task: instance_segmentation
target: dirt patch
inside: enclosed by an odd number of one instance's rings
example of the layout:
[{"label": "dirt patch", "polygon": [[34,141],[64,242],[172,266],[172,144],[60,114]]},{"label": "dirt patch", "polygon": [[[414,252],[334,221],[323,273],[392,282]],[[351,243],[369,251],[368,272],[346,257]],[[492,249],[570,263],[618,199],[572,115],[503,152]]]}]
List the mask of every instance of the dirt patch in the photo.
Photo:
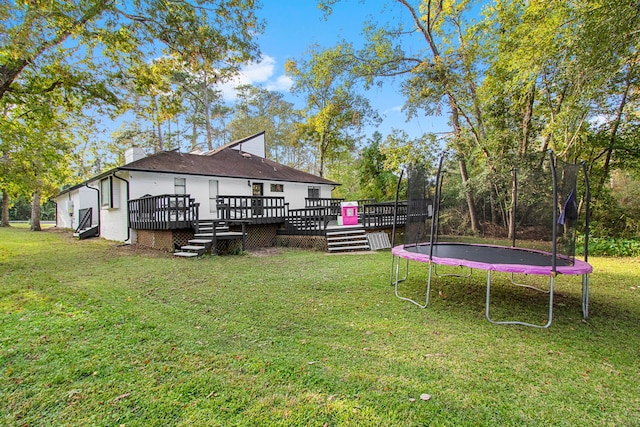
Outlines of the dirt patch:
[{"label": "dirt patch", "polygon": [[173,254],[162,250],[151,248],[145,246],[134,244],[127,244],[115,243],[111,245],[110,249],[115,252],[119,255],[131,256],[136,255],[140,255],[148,257],[165,257],[163,258],[173,257]]},{"label": "dirt patch", "polygon": [[61,228],[53,226],[54,227],[43,227],[42,230],[47,232],[54,233],[59,233],[72,235],[72,230],[71,230],[67,228]]},{"label": "dirt patch", "polygon": [[253,256],[260,257],[265,257],[278,255],[283,253],[284,252],[283,248],[277,247],[265,247],[267,248],[263,248],[251,249],[248,253]]}]

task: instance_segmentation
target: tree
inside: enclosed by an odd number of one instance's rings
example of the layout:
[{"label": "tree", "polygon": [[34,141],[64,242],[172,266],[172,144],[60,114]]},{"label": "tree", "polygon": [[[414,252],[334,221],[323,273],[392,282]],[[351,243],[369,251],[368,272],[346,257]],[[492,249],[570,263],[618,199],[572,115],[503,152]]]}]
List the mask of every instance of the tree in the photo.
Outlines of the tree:
[{"label": "tree", "polygon": [[[42,89],[34,85],[35,81],[26,81],[22,78],[26,70],[36,70],[41,79],[53,80],[55,86],[88,90],[92,87],[85,84],[93,81],[106,87],[108,77],[116,76],[133,63],[142,63],[148,58],[158,56],[157,47],[163,48],[184,60],[199,56],[211,61],[223,61],[238,64],[257,57],[258,49],[252,37],[263,27],[254,14],[254,0],[234,1],[203,1],[196,3],[179,0],[169,3],[159,0],[151,0],[122,4],[114,0],[88,1],[53,1],[48,2],[3,2],[0,6],[0,15],[3,16],[0,40],[4,59],[0,66],[0,100],[7,94],[31,93]],[[101,73],[86,73],[87,69],[94,70],[100,69]],[[102,54],[94,56],[96,50]],[[100,79],[99,74],[106,78]]]},{"label": "tree", "polygon": [[[17,106],[0,121],[0,151],[4,154],[3,177],[0,181],[4,189],[11,188],[14,197],[22,195],[32,197],[31,230],[40,231],[40,206],[46,199],[57,191],[58,184],[66,181],[72,175],[69,168],[72,136],[65,125],[65,117],[68,112],[61,108],[55,108],[61,100],[55,99],[56,92],[51,92],[36,98],[30,97],[34,104]],[[13,120],[5,120],[8,115]],[[4,198],[8,203],[8,196]]]},{"label": "tree", "polygon": [[173,117],[180,113],[183,109],[182,99],[178,90],[174,85],[173,72],[178,64],[174,57],[161,57],[147,64],[138,64],[131,69],[131,80],[128,86],[129,99],[128,106],[135,113],[137,117],[151,123],[154,129],[154,138],[156,142],[152,152],[165,151],[165,144],[163,130],[163,125],[170,122]]},{"label": "tree", "polygon": [[[478,150],[488,159],[488,152],[485,145],[485,133],[481,107],[478,95],[478,38],[470,36],[467,24],[463,18],[470,8],[470,2],[466,0],[448,2],[429,0],[415,4],[407,0],[397,0],[389,9],[397,5],[397,15],[388,9],[385,16],[392,18],[387,26],[371,22],[366,25],[365,32],[368,41],[363,49],[343,60],[353,64],[353,73],[365,79],[370,84],[382,84],[383,79],[404,76],[403,91],[407,97],[406,108],[410,116],[422,111],[431,114],[439,113],[445,107],[450,109],[450,122],[453,129],[449,142],[455,151],[463,181],[472,230],[476,232],[479,228],[474,199],[468,186],[467,158]],[[321,1],[321,7],[328,13],[338,0]],[[416,41],[423,44],[424,49],[416,51],[413,47]],[[406,51],[402,43],[412,46],[411,52]]]},{"label": "tree", "polygon": [[[486,9],[485,24],[493,47],[484,88],[487,104],[505,106],[501,111],[490,110],[493,123],[502,125],[494,130],[497,135],[500,130],[507,139],[520,141],[517,151],[519,159],[526,159],[528,153],[538,152],[537,167],[541,165],[547,148],[553,149],[558,157],[571,161],[582,159],[587,161],[597,199],[605,197],[603,185],[608,181],[613,167],[633,164],[638,157],[632,131],[638,127],[638,120],[634,113],[638,108],[638,98],[632,89],[638,85],[638,55],[640,20],[637,2],[606,1],[527,3],[496,1]],[[541,144],[532,147],[530,143],[537,140]],[[596,200],[595,207],[601,206],[600,202]]]},{"label": "tree", "polygon": [[[226,140],[225,123],[231,113],[231,108],[225,105],[221,91],[215,88],[216,84],[226,81],[232,76],[235,69],[214,68],[210,63],[194,61],[188,64],[183,64],[174,72],[173,79],[178,85],[180,93],[186,100],[189,109],[187,121],[192,125],[191,142],[191,149],[196,149],[201,142],[199,142],[199,128],[204,126],[204,134],[206,139],[203,146],[210,150]],[[217,119],[219,127],[213,126]]]},{"label": "tree", "polygon": [[352,78],[350,73],[351,65],[349,59],[352,55],[351,45],[344,44],[322,51],[315,47],[310,50],[309,58],[296,61],[288,60],[285,65],[285,70],[294,79],[293,93],[302,94],[306,99],[306,107],[304,113],[306,121],[299,128],[300,136],[314,145],[317,153],[317,169],[320,176],[324,176],[325,162],[330,156],[338,154],[343,149],[349,150],[353,148],[357,134],[365,123],[376,123],[379,119],[377,114],[370,106],[368,100],[357,92],[358,81]]},{"label": "tree", "polygon": [[286,159],[290,156],[290,151],[295,148],[296,142],[295,123],[300,118],[292,103],[285,101],[282,93],[247,85],[236,88],[238,95],[234,111],[234,115],[228,126],[231,140],[236,140],[262,131],[266,132],[266,148],[268,157],[277,162],[286,163]]},{"label": "tree", "polygon": [[[113,0],[65,1],[53,0],[45,2],[0,2],[0,11],[0,147],[4,160],[3,168],[9,173],[0,182],[3,192],[7,192],[10,185],[18,192],[32,192],[37,198],[40,186],[62,177],[56,170],[57,162],[62,162],[60,170],[67,170],[72,146],[67,144],[56,145],[55,151],[65,146],[59,155],[45,156],[37,180],[21,179],[20,152],[50,152],[46,141],[52,140],[52,134],[44,132],[53,129],[53,140],[67,140],[68,114],[81,115],[85,110],[119,105],[119,85],[132,69],[164,54],[171,55],[181,61],[192,64],[199,60],[226,64],[224,73],[231,73],[243,63],[258,56],[258,49],[253,38],[263,27],[254,14],[254,0],[185,1],[144,0],[127,4]],[[41,107],[43,102],[49,103],[50,110],[46,112]]]},{"label": "tree", "polygon": [[[508,197],[498,197],[509,192],[509,168],[540,169],[550,147],[558,157],[568,161],[586,157],[601,184],[605,183],[613,164],[622,165],[627,158],[635,159],[633,129],[637,129],[637,98],[640,28],[640,10],[636,1],[622,2],[611,0],[516,2],[505,0],[484,1],[481,15],[473,2],[466,0],[397,0],[385,5],[385,23],[369,22],[364,30],[369,42],[350,59],[355,64],[354,75],[366,78],[369,84],[381,84],[388,78],[401,78],[406,101],[405,108],[409,115],[421,113],[438,114],[447,109],[453,131],[448,142],[456,155],[473,230],[478,228],[475,198],[490,196],[492,215],[500,211],[503,219],[510,204]],[[319,2],[328,14],[337,0]],[[482,189],[473,185],[473,181],[486,184]]]},{"label": "tree", "polygon": [[372,136],[367,145],[361,150],[360,157],[357,165],[360,193],[360,198],[365,199],[371,198],[380,201],[394,200],[398,177],[390,169],[387,157],[382,148],[382,135],[376,131]]}]

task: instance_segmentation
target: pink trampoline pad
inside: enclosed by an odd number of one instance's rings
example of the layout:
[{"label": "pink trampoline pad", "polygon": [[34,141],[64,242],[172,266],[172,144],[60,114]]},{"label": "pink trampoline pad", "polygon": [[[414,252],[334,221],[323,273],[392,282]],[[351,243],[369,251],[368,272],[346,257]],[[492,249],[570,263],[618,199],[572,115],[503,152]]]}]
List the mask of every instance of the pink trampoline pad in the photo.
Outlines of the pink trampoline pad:
[{"label": "pink trampoline pad", "polygon": [[[441,265],[456,266],[465,266],[470,268],[503,272],[538,275],[552,275],[552,253],[524,248],[477,244],[453,243],[435,243],[433,247],[431,262]],[[431,245],[427,242],[414,245],[397,246],[392,249],[393,255],[415,261],[429,263]],[[592,266],[588,263],[579,259],[574,260],[562,255],[556,255],[556,272],[560,274],[577,275],[588,274],[592,272]]]}]

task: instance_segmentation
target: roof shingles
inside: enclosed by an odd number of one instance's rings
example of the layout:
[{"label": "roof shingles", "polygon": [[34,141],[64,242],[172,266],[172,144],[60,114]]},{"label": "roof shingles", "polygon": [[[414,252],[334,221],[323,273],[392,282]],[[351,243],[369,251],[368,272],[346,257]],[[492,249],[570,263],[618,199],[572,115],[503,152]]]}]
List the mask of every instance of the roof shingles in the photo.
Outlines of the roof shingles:
[{"label": "roof shingles", "polygon": [[154,172],[226,177],[308,183],[338,185],[336,182],[274,162],[270,160],[233,149],[227,148],[208,156],[180,153],[176,151],[168,151],[155,154],[117,168],[123,170]]}]

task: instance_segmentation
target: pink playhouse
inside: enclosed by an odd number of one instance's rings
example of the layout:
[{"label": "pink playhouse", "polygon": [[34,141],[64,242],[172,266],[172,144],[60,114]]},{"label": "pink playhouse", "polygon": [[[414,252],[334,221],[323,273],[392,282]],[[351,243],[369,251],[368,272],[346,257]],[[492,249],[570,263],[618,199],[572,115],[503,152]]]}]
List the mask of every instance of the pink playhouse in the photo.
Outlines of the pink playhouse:
[{"label": "pink playhouse", "polygon": [[342,202],[341,207],[342,225],[358,225],[358,202]]}]

